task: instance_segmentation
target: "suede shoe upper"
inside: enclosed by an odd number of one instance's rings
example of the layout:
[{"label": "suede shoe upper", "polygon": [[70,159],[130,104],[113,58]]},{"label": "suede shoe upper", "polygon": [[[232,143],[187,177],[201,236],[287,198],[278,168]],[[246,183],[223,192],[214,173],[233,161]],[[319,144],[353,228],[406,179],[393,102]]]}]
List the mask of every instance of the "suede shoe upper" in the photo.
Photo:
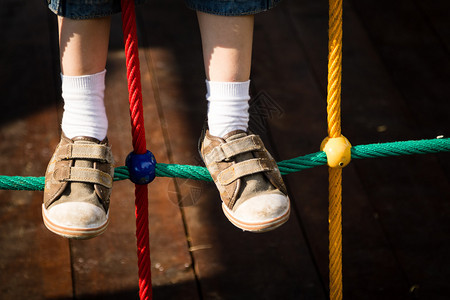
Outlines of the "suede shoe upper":
[{"label": "suede shoe upper", "polygon": [[52,206],[64,202],[88,202],[103,208],[106,212],[108,211],[114,171],[112,164],[113,159],[107,139],[101,142],[93,138],[85,137],[77,137],[70,139],[63,135],[59,144],[52,157],[47,169],[45,177],[44,200],[44,205],[47,210]]}]

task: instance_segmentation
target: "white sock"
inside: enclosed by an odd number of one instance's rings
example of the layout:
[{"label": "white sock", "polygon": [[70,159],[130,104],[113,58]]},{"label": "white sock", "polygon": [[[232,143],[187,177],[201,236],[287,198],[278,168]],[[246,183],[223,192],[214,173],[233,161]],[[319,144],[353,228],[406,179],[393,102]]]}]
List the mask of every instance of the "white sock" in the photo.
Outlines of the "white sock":
[{"label": "white sock", "polygon": [[248,127],[249,115],[248,111],[249,107],[248,103],[250,99],[249,90],[250,80],[245,82],[216,82],[206,80],[207,92],[206,98],[208,101],[208,125],[210,134],[214,136],[223,137],[228,133],[235,130],[240,130],[247,131]]},{"label": "white sock", "polygon": [[106,137],[108,126],[108,122],[105,109],[104,102],[105,78],[106,70],[102,72],[90,75],[80,76],[67,76],[61,75],[62,79],[62,96],[64,100],[64,111],[62,121],[62,129],[64,133],[69,139],[77,136],[86,136],[95,138],[101,141]]}]

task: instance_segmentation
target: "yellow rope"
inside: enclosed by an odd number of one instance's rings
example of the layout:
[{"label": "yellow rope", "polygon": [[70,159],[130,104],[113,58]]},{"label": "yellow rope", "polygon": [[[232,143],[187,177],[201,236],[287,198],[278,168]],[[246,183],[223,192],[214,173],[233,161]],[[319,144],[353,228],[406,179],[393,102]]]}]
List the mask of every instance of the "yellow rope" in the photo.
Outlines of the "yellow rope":
[{"label": "yellow rope", "polygon": [[[328,135],[331,138],[336,138],[341,136],[341,115],[340,111],[341,93],[342,50],[342,0],[329,0],[329,41],[328,48],[329,52],[328,63],[327,111]],[[329,168],[329,272],[330,300],[336,300],[343,298],[342,288],[342,220],[341,202],[342,192],[342,169],[338,168]]]},{"label": "yellow rope", "polygon": [[342,184],[342,169],[338,168],[329,168],[329,274],[330,296],[330,300],[335,300],[342,299],[342,225],[341,200]]}]

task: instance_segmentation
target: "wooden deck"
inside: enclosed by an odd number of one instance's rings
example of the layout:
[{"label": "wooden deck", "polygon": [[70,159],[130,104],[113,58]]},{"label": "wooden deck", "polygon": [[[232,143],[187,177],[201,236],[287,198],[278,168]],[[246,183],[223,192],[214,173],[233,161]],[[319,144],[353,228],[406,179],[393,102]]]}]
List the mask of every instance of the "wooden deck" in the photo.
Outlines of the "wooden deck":
[{"label": "wooden deck", "polygon": [[[211,184],[191,180],[158,178],[150,185],[150,237],[154,299],[328,299],[327,167],[320,167],[285,177],[294,209],[288,223],[276,231],[263,234],[244,233],[232,226],[222,214],[218,194]],[[345,299],[448,299],[450,287],[450,154],[353,161],[344,171],[343,204],[343,270]],[[450,85],[450,2],[445,0],[427,1],[349,1],[344,4],[344,44],[342,109],[343,132],[354,145],[368,143],[427,138],[450,134],[450,103],[448,93]],[[114,183],[110,226],[103,236],[87,241],[69,241],[46,231],[41,219],[42,192],[0,191],[0,299],[138,299],[138,283],[135,238],[133,185],[128,180]],[[286,0],[280,6],[256,18],[252,81],[252,125],[262,136],[278,160],[316,152],[326,134],[327,2]],[[41,1],[3,0],[0,5],[0,83],[0,175],[42,176],[60,134],[59,126],[62,110],[57,49],[56,20]],[[137,11],[145,116],[148,144],[158,161],[166,163],[200,164],[196,144],[206,111],[203,68],[199,35],[194,12],[185,8],[181,0],[152,0]],[[106,100],[110,126],[109,136],[117,165],[122,165],[131,145],[125,69],[120,16],[114,16],[108,60]]]}]

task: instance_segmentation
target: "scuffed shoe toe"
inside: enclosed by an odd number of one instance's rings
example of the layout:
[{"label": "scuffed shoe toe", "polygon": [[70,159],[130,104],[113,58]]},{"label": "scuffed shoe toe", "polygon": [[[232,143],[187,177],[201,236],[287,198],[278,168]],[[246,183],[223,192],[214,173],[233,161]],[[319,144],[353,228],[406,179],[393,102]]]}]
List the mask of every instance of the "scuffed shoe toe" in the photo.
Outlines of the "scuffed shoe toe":
[{"label": "scuffed shoe toe", "polygon": [[108,223],[108,216],[103,209],[90,203],[76,202],[66,202],[52,206],[48,209],[43,208],[43,215],[45,219],[45,223],[48,229],[58,234],[66,237],[82,239],[91,238],[101,234],[105,231]]},{"label": "scuffed shoe toe", "polygon": [[246,200],[241,205],[237,206],[234,212],[234,216],[244,222],[265,222],[276,219],[284,215],[288,212],[289,208],[289,201],[288,197],[280,193],[270,193],[266,194],[261,194]]},{"label": "scuffed shoe toe", "polygon": [[228,219],[236,226],[246,231],[259,232],[266,232],[277,228],[289,220],[290,210],[290,202],[288,197],[281,193],[267,193],[265,194],[261,194],[246,200],[232,211],[226,205],[222,205],[223,210]]}]

